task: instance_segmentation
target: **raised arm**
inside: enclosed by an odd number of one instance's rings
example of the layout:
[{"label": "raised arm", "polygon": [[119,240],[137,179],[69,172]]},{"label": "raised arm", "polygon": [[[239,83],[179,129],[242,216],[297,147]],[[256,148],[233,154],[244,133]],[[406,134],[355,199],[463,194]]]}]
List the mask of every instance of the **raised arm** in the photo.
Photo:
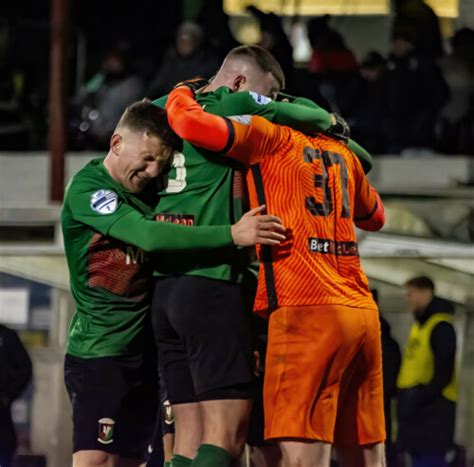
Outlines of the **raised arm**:
[{"label": "raised arm", "polygon": [[233,127],[228,119],[207,113],[204,110],[195,100],[194,93],[191,89],[185,86],[180,86],[172,91],[169,95],[166,105],[167,114],[169,123],[172,129],[183,139],[194,145],[216,152],[224,152],[231,147],[233,140]]},{"label": "raised arm", "polygon": [[383,203],[378,193],[370,184],[364,175],[361,173],[356,193],[354,221],[356,226],[367,231],[377,231],[381,229],[385,222],[385,215]]},{"label": "raised arm", "polygon": [[279,147],[286,142],[289,137],[289,130],[274,124],[259,116],[244,115],[229,118],[221,117],[207,113],[196,101],[193,91],[186,86],[180,86],[172,91],[168,97],[166,107],[169,123],[173,130],[182,138],[194,145],[216,152],[223,153],[247,165],[257,163],[262,156],[272,153]]}]

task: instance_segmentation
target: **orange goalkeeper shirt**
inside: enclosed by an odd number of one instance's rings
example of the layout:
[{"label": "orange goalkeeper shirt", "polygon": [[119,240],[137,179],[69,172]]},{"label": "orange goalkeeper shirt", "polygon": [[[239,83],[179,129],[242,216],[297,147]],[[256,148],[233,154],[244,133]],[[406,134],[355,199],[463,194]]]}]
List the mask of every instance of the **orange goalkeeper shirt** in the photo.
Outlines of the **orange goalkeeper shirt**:
[{"label": "orange goalkeeper shirt", "polygon": [[224,149],[227,155],[252,167],[248,170],[247,181],[251,206],[266,205],[267,211],[280,217],[289,231],[289,239],[281,245],[257,247],[261,264],[254,310],[262,313],[283,306],[334,304],[365,308],[376,308],[368,286],[368,281],[360,265],[354,222],[369,230],[378,230],[383,224],[383,207],[378,195],[366,179],[360,162],[345,145],[323,135],[308,136],[290,128],[277,125],[257,116],[241,116],[231,120],[207,114],[189,101],[189,92],[179,93],[179,89],[170,95],[173,99],[167,109],[171,126],[182,137],[195,144],[212,150]]}]

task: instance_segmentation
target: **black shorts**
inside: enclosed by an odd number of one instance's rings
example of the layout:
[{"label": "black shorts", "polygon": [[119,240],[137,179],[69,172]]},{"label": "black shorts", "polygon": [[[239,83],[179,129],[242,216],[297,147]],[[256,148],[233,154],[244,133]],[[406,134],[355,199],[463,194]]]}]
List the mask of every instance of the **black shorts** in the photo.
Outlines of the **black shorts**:
[{"label": "black shorts", "polygon": [[152,318],[156,341],[158,342],[160,373],[165,382],[169,401],[173,404],[222,399],[251,399],[254,394],[253,354],[249,315],[243,304],[242,289],[238,284],[196,276],[158,277],[155,286],[152,308]]},{"label": "black shorts", "polygon": [[142,355],[84,359],[66,354],[64,370],[66,387],[71,400],[73,416],[73,452],[84,450],[99,450],[118,455],[122,457],[148,460],[152,448],[159,401],[155,364],[144,362]]}]

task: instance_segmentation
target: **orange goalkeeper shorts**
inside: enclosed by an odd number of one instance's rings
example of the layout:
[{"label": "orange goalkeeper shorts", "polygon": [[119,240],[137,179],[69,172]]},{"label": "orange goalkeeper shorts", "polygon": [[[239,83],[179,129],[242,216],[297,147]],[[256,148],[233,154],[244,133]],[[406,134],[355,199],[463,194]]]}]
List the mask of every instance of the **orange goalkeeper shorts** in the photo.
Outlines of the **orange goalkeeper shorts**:
[{"label": "orange goalkeeper shorts", "polygon": [[270,316],[264,387],[265,439],[288,438],[323,441],[334,445],[351,447],[381,442],[385,440],[380,322],[377,310],[335,305],[320,305],[316,306],[281,307]]}]

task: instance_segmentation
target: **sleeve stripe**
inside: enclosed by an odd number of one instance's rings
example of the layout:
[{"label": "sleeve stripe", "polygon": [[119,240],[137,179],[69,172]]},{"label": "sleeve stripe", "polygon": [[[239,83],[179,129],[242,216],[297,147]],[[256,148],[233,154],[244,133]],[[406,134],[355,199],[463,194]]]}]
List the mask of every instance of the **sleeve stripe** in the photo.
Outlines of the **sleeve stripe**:
[{"label": "sleeve stripe", "polygon": [[226,153],[232,148],[234,142],[235,136],[235,132],[234,127],[232,123],[228,118],[224,117],[223,117],[228,127],[229,131],[229,135],[225,146],[222,150],[221,152]]},{"label": "sleeve stripe", "polygon": [[354,218],[354,221],[359,222],[359,221],[363,221],[371,219],[374,214],[378,208],[378,202],[376,201],[374,206],[370,213],[365,216],[357,217]]},{"label": "sleeve stripe", "polygon": [[[272,311],[278,308],[278,298],[276,288],[273,265],[272,251],[270,245],[262,245],[261,250],[261,257],[264,268],[266,291],[267,289],[267,297],[270,310]],[[266,204],[266,200],[263,179],[259,164],[254,164],[251,168],[258,200],[259,204],[262,205]],[[267,212],[265,209],[265,215]]]}]

